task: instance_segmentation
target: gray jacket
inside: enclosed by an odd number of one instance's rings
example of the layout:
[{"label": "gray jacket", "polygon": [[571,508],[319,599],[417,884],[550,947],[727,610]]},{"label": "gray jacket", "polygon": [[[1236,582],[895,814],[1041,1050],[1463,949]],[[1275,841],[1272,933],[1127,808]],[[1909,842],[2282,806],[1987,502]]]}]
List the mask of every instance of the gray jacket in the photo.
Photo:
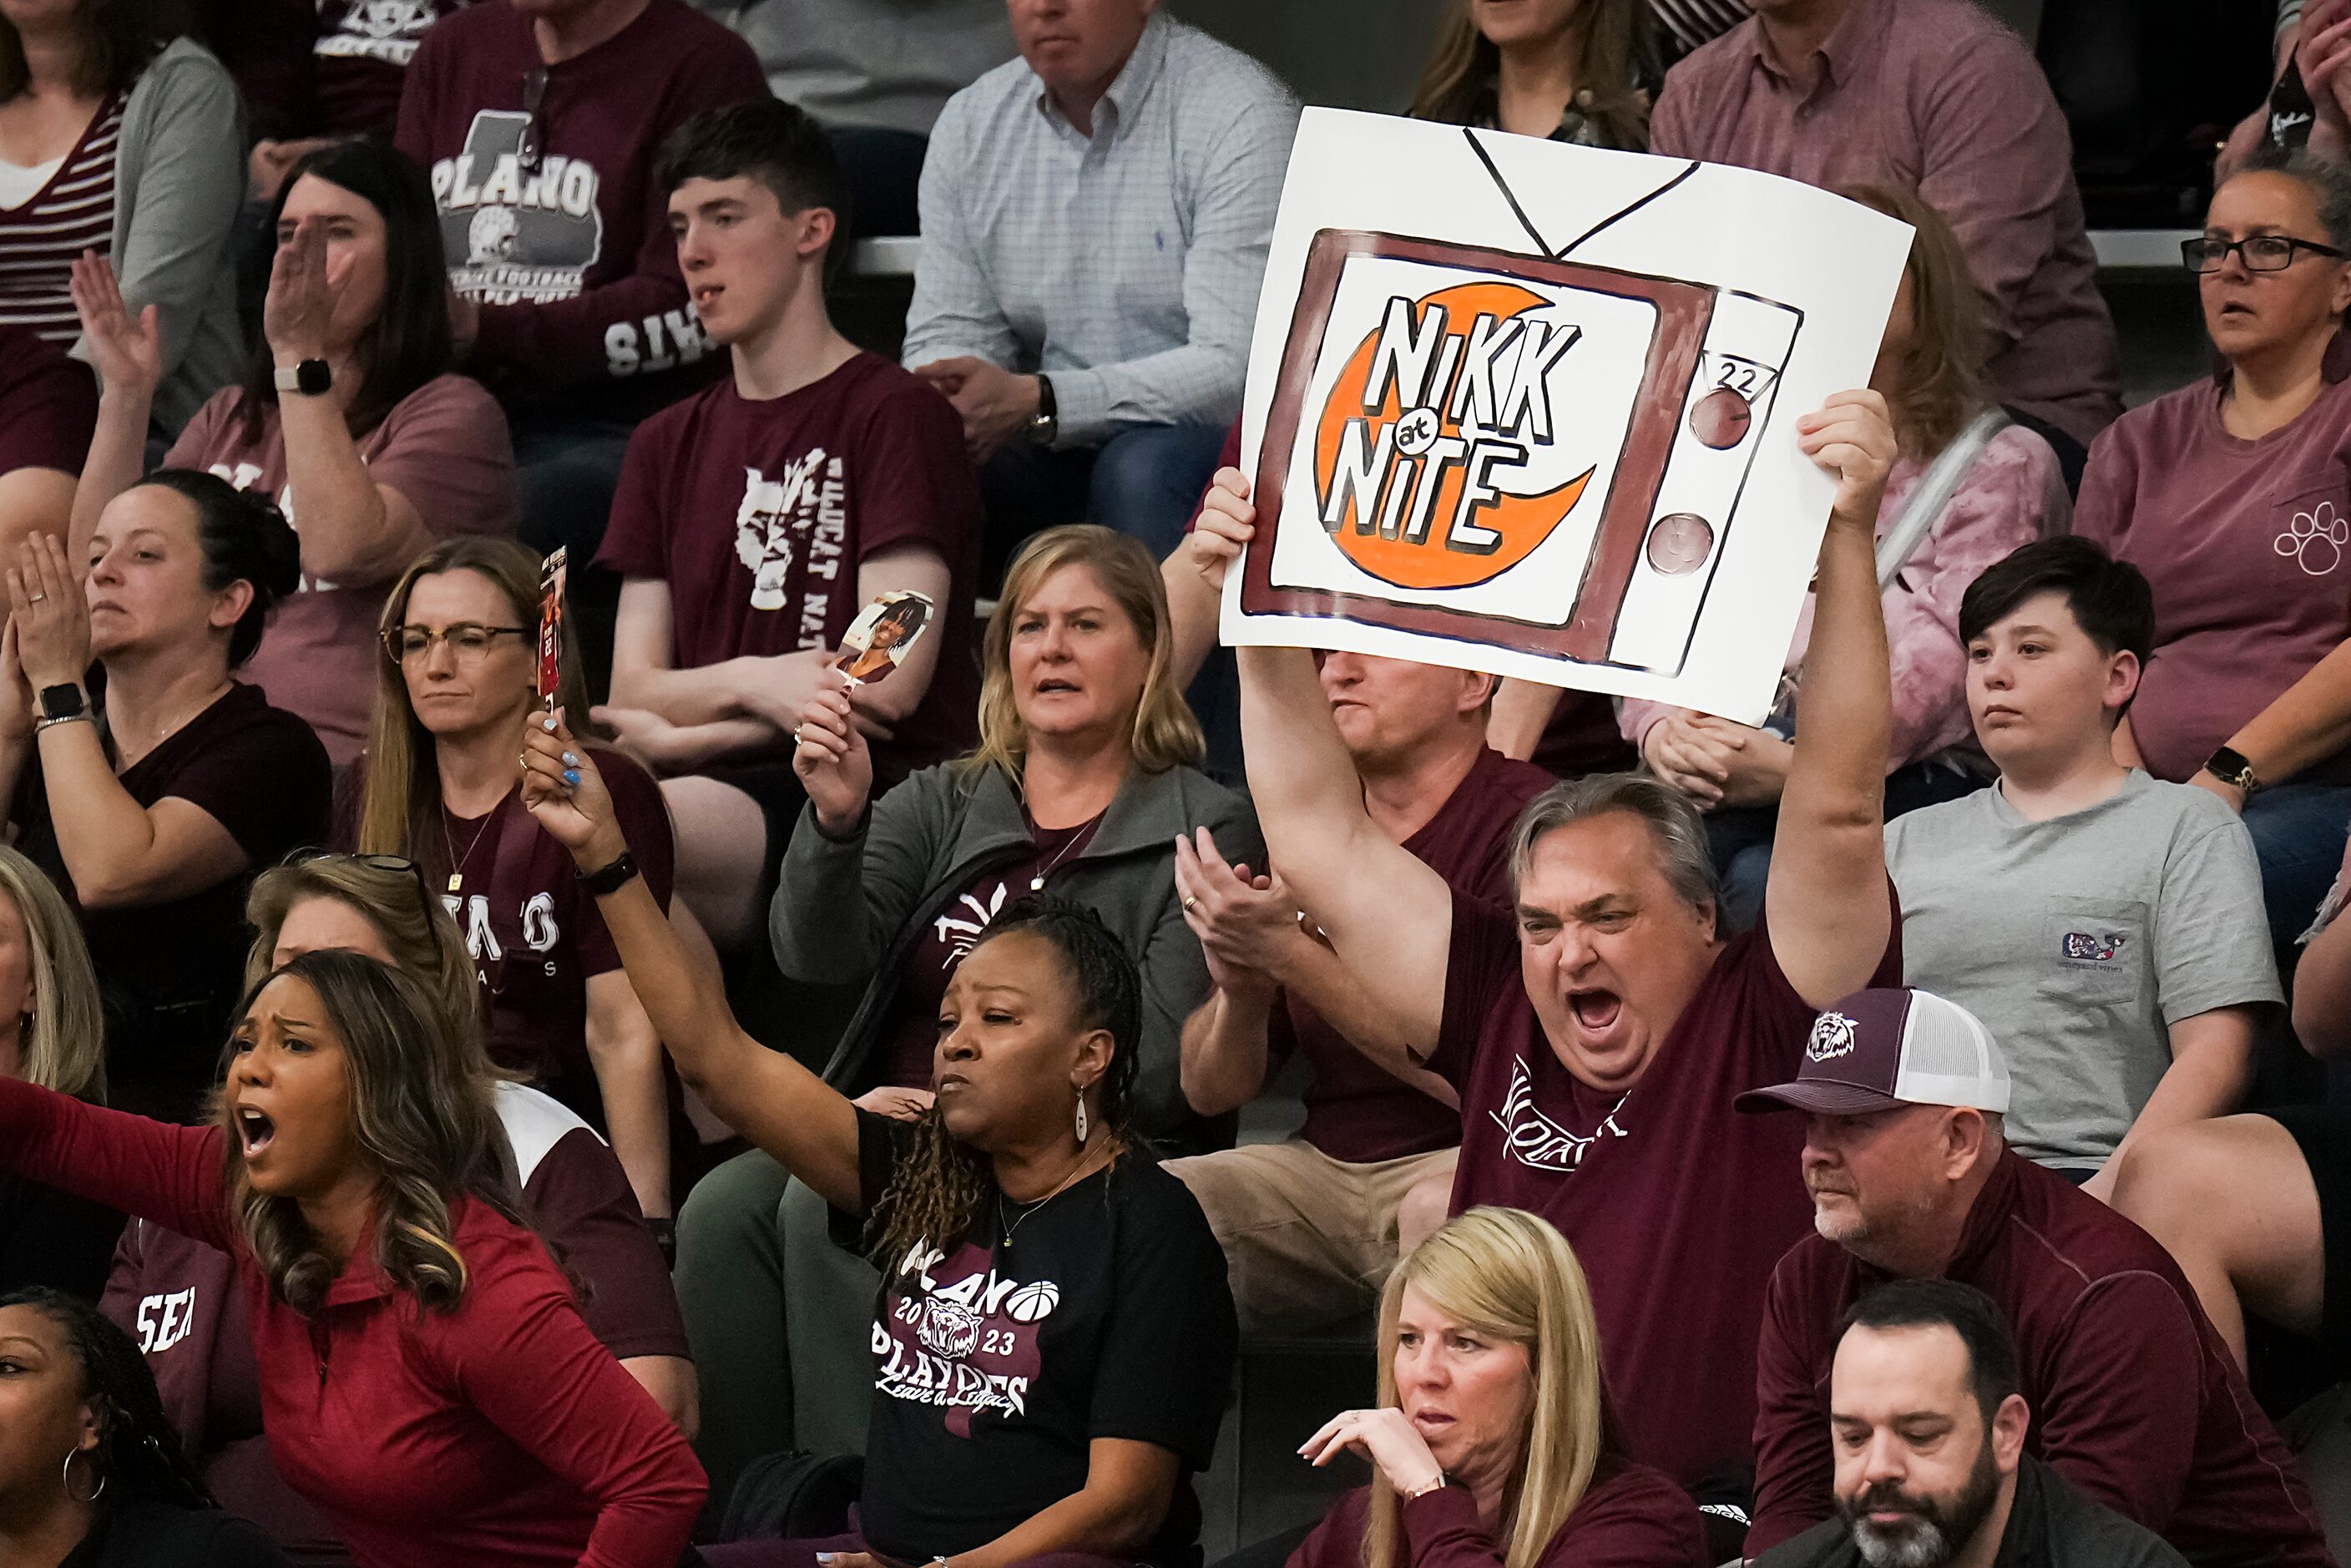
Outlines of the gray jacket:
[{"label": "gray jacket", "polygon": [[[172,41],[148,66],[130,91],[116,154],[116,198],[110,253],[126,305],[133,315],[151,303],[158,308],[164,372],[152,408],[154,429],[167,437],[175,436],[207,398],[238,375],[246,354],[235,303],[231,233],[244,196],[246,178],[240,103],[233,79],[214,57],[191,39]],[[73,355],[88,361],[87,344],[76,342]]]},{"label": "gray jacket", "polygon": [[[868,983],[859,1008],[826,1071],[827,1081],[852,1094],[872,1086],[877,1051],[892,1021],[904,959],[924,929],[988,869],[1016,862],[1034,849],[1017,794],[1000,769],[950,763],[916,772],[875,801],[863,834],[847,842],[830,840],[815,829],[812,808],[804,811],[785,854],[769,922],[775,957],[785,974],[817,984]],[[1055,873],[1050,889],[1093,909],[1137,963],[1142,988],[1142,1036],[1132,1113],[1141,1132],[1164,1137],[1192,1121],[1179,1084],[1182,1023],[1211,988],[1204,956],[1184,917],[1173,876],[1173,840],[1200,825],[1209,828],[1227,860],[1263,867],[1263,844],[1249,802],[1195,770],[1180,767],[1156,775],[1131,771],[1085,849]]]}]

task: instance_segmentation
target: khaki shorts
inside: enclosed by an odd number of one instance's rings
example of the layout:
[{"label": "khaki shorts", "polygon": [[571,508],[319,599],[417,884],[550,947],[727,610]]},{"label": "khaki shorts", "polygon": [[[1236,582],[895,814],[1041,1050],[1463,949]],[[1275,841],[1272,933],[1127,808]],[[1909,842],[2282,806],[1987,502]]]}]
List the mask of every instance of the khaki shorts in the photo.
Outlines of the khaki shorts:
[{"label": "khaki shorts", "polygon": [[1458,1150],[1451,1148],[1376,1163],[1353,1164],[1334,1160],[1305,1142],[1255,1145],[1169,1162],[1165,1168],[1186,1183],[1202,1207],[1224,1250],[1244,1333],[1305,1333],[1358,1318],[1375,1308],[1381,1287],[1398,1259],[1397,1210],[1405,1195],[1423,1183],[1432,1183],[1439,1208],[1449,1187]]}]

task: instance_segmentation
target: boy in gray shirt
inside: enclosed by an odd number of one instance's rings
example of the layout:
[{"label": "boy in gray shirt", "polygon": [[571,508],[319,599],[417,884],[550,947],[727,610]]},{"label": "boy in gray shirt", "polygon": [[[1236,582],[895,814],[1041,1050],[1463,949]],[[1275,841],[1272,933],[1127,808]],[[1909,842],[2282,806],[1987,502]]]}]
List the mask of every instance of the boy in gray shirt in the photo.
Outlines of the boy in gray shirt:
[{"label": "boy in gray shirt", "polygon": [[2027,1158],[2087,1177],[2086,1191],[2110,1201],[2119,1152],[2158,1127],[2228,1113],[2251,1078],[2254,1005],[2281,1001],[2251,838],[2229,806],[2207,790],[2158,780],[2116,762],[2112,738],[2135,691],[2154,629],[2150,591],[2142,574],[2084,538],[2057,538],[2025,546],[1984,571],[1963,596],[1959,626],[1969,657],[1967,695],[1977,738],[2001,775],[1990,789],[1898,818],[1886,826],[1886,862],[1900,899],[1907,980],[1971,1009],[2002,1043],[2015,1084],[2005,1135]]}]

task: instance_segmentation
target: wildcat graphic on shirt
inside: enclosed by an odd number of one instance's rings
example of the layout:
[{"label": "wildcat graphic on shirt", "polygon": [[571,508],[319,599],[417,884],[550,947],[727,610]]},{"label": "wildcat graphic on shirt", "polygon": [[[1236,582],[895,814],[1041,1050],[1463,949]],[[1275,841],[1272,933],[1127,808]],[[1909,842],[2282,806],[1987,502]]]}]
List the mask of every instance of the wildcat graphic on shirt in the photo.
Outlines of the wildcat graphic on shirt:
[{"label": "wildcat graphic on shirt", "polygon": [[[582,292],[584,274],[600,257],[604,222],[598,203],[600,175],[592,164],[525,144],[545,135],[525,112],[485,110],[475,112],[462,153],[434,162],[430,183],[441,215],[444,246],[453,263],[452,285],[463,297],[484,304],[541,303],[575,298]],[[526,165],[526,151],[536,153],[535,166]]]},{"label": "wildcat graphic on shirt", "polygon": [[322,26],[313,53],[321,57],[370,59],[404,68],[410,63],[424,34],[438,18],[440,8],[435,0],[320,0],[321,18],[340,13],[338,20]]},{"label": "wildcat graphic on shirt", "polygon": [[1040,1371],[1039,1326],[1060,1306],[1061,1288],[1050,1281],[1024,1281],[998,1275],[990,1249],[965,1242],[951,1258],[925,1243],[917,1243],[898,1265],[897,1279],[872,1329],[872,1348],[877,1363],[876,1390],[892,1398],[945,1408],[947,1432],[967,1439],[975,1416],[991,1413],[1006,1418],[1026,1415],[1026,1397]]},{"label": "wildcat graphic on shirt", "polygon": [[799,649],[823,648],[834,589],[843,580],[841,570],[847,517],[844,461],[821,447],[813,447],[769,478],[759,467],[745,466],[746,481],[736,520],[737,559],[753,575],[748,601],[755,611],[789,611],[793,601],[791,580],[797,565],[801,581]]}]

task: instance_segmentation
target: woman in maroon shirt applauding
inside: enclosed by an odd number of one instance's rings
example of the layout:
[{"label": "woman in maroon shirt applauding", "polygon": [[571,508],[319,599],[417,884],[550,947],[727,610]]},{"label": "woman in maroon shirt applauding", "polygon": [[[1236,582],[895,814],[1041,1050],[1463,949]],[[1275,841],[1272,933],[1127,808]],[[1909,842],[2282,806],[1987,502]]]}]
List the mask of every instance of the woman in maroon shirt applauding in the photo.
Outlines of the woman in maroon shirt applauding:
[{"label": "woman in maroon shirt applauding", "polygon": [[1548,1221],[1520,1210],[1482,1207],[1455,1218],[1427,1239],[1388,1277],[1379,1319],[1379,1408],[1343,1412],[1322,1427],[1300,1451],[1318,1467],[1350,1450],[1372,1462],[1372,1485],[1347,1493],[1291,1557],[1288,1568],[1680,1568],[1709,1563],[1695,1503],[1663,1473],[1629,1462],[1602,1380],[1597,1324],[1583,1272],[1569,1244]]},{"label": "woman in maroon shirt applauding", "polygon": [[365,1568],[444,1562],[483,1568],[674,1568],[704,1494],[703,1478],[677,1429],[580,1322],[569,1282],[516,1214],[494,1113],[465,1071],[465,1054],[415,983],[371,959],[331,950],[295,957],[254,989],[232,1036],[229,1074],[211,1126],[178,1127],[89,1106],[27,1083],[0,1079],[0,1165],[230,1250],[247,1306],[271,1454],[289,1484],[324,1513]]}]

